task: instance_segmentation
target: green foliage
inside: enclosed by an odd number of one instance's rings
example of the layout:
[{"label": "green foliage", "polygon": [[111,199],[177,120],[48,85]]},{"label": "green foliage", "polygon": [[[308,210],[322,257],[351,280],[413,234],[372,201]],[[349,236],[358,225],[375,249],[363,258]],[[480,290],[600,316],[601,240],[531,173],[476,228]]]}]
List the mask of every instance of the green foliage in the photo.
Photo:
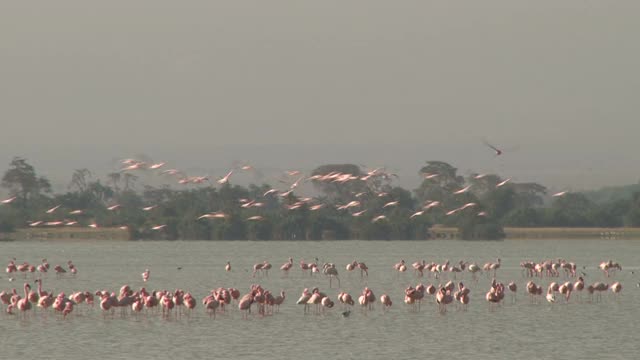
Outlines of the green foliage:
[{"label": "green foliage", "polygon": [[633,226],[635,227],[640,226],[640,192],[633,193],[633,197],[626,214],[624,220],[625,225],[629,226]]},{"label": "green foliage", "polygon": [[26,159],[15,157],[11,162],[9,168],[4,175],[1,183],[2,187],[8,188],[12,194],[18,196],[24,201],[37,196],[43,193],[51,193],[51,186],[49,181],[44,177],[38,177],[33,166],[27,163]]},{"label": "green foliage", "polygon": [[[74,170],[68,193],[50,194],[51,187],[47,179],[38,175],[33,167],[23,158],[14,158],[2,179],[2,184],[16,199],[10,204],[0,205],[0,232],[9,232],[25,226],[30,221],[76,220],[83,227],[95,222],[104,227],[127,226],[134,239],[152,239],[261,240],[281,240],[362,239],[367,240],[426,239],[430,227],[435,224],[457,227],[463,239],[500,239],[504,237],[503,226],[526,227],[573,226],[596,227],[640,226],[640,193],[613,201],[597,202],[583,193],[570,193],[554,199],[545,207],[546,188],[538,184],[508,182],[494,174],[462,178],[455,167],[441,161],[429,161],[419,172],[426,179],[412,192],[391,185],[392,175],[379,170],[365,172],[353,164],[323,165],[312,171],[314,187],[322,194],[309,202],[304,202],[292,193],[285,197],[263,194],[272,188],[269,184],[242,186],[226,184],[218,188],[206,186],[176,190],[168,186],[156,188],[137,183],[138,177],[130,173],[111,173],[104,184],[86,169]],[[354,178],[343,183],[320,179],[329,174],[347,175]],[[202,214],[224,211],[226,218],[198,219]],[[240,207],[249,200],[260,201],[261,207]],[[442,205],[424,210],[427,201],[439,201]],[[351,208],[338,210],[339,206],[355,201],[359,203]],[[470,191],[458,194],[453,192],[470,185]],[[323,203],[324,208],[312,210],[311,205]],[[46,210],[59,205],[58,211],[47,214]],[[106,209],[115,203],[121,206],[115,210]],[[366,209],[366,213],[358,217],[351,215]],[[380,221],[372,222],[373,217],[385,215]],[[83,213],[71,215],[70,211],[79,209]],[[465,205],[470,205],[462,210],[446,214]],[[160,230],[151,230],[157,225],[166,225]],[[153,209],[145,212],[142,208],[154,205]],[[425,213],[410,217],[421,209]],[[256,216],[262,220],[247,220]]]}]

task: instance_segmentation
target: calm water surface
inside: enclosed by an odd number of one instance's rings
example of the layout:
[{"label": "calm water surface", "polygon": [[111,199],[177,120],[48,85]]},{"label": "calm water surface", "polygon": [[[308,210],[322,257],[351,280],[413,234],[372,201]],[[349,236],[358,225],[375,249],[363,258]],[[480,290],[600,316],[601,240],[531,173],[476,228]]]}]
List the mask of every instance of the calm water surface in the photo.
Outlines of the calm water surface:
[{"label": "calm water surface", "polygon": [[[590,359],[636,359],[640,348],[636,326],[639,322],[640,293],[638,271],[640,252],[640,241],[537,241],[476,242],[446,241],[411,242],[405,241],[381,242],[348,241],[340,242],[215,242],[193,241],[163,242],[0,242],[0,257],[4,263],[12,257],[35,264],[45,257],[52,266],[72,260],[80,270],[76,277],[58,278],[51,272],[44,279],[44,288],[55,292],[106,289],[117,291],[122,284],[151,289],[185,289],[198,299],[197,311],[190,317],[166,320],[153,316],[103,318],[99,307],[78,306],[68,319],[40,310],[24,319],[0,313],[0,358],[56,358],[75,359],[166,358],[291,359],[303,356],[348,359],[405,359],[455,357],[482,359],[547,358]],[[434,278],[416,279],[410,270],[398,277],[391,266],[403,258],[409,263],[423,259],[437,262],[467,260],[481,264],[499,258],[503,261],[497,279],[504,282],[515,280],[519,286],[517,304],[506,303],[494,311],[490,311],[484,297],[491,280],[483,275],[476,285],[466,273],[464,282],[472,289],[469,311],[458,311],[452,306],[445,315],[438,314],[434,304],[424,305],[420,313],[410,312],[402,302],[404,287],[421,282],[439,284]],[[524,259],[541,260],[550,258],[564,258],[586,268],[586,283],[607,280],[597,269],[598,262],[609,259],[619,262],[625,269],[614,277],[623,284],[622,295],[616,299],[607,294],[599,304],[573,299],[569,304],[530,304],[524,290],[526,281],[521,274],[519,264]],[[365,314],[356,308],[348,318],[342,318],[339,304],[325,315],[304,315],[301,307],[294,304],[303,288],[318,286],[337,302],[337,284],[330,290],[327,277],[304,275],[297,265],[299,260],[311,261],[316,257],[322,262],[335,262],[339,267],[342,288],[355,296],[368,285],[378,297],[385,292],[395,301],[391,311],[383,313],[379,305],[371,312]],[[251,283],[259,283],[276,294],[285,289],[287,297],[278,315],[263,317],[252,315],[246,321],[235,309],[212,320],[204,313],[200,301],[213,287],[237,287],[244,293]],[[358,270],[348,273],[343,266],[356,258],[369,266],[369,278],[361,279]],[[24,280],[20,274],[13,283],[4,272],[0,276],[0,290],[18,289],[21,295]],[[250,277],[253,263],[270,261],[274,267],[268,276]],[[291,255],[296,263],[288,278],[283,277],[278,268]],[[140,275],[145,268],[151,269],[151,280],[144,285]],[[224,264],[230,260],[234,271],[225,274]],[[534,280],[545,287],[552,279]],[[33,284],[33,276],[26,279]]]}]

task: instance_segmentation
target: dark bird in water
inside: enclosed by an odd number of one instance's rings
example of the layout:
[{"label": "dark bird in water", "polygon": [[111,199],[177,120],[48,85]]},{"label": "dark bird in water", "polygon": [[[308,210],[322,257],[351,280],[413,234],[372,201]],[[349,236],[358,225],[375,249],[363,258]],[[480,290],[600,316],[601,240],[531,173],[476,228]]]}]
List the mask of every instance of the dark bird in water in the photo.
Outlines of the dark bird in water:
[{"label": "dark bird in water", "polygon": [[584,278],[585,277],[588,275],[584,272],[581,272],[581,274]]},{"label": "dark bird in water", "polygon": [[181,267],[177,267],[177,270],[181,270],[183,268]]},{"label": "dark bird in water", "polygon": [[[349,310],[342,312],[342,316],[345,317],[349,317],[349,316],[351,312],[352,311]],[[639,285],[640,287],[640,284]]]}]

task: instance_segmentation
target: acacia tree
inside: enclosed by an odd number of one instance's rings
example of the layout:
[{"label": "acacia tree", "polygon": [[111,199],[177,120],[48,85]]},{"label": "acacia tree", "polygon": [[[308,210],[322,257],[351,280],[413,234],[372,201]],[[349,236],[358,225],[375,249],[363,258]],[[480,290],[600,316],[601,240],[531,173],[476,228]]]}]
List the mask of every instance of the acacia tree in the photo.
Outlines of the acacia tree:
[{"label": "acacia tree", "polygon": [[92,174],[87,168],[83,168],[81,169],[76,169],[73,174],[71,181],[68,187],[71,189],[75,188],[79,192],[84,192],[87,190],[88,182]]},{"label": "acacia tree", "polygon": [[10,164],[8,169],[3,176],[1,185],[10,190],[11,194],[17,196],[25,203],[28,199],[41,195],[41,193],[51,193],[51,185],[48,179],[42,176],[37,175],[33,166],[27,163],[26,159],[18,157],[14,157]]}]

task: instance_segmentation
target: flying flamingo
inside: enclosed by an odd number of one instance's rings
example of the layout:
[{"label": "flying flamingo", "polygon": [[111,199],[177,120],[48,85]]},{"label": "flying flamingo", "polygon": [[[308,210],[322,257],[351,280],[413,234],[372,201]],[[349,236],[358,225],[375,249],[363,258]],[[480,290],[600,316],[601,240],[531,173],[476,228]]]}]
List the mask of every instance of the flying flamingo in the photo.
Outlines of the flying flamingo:
[{"label": "flying flamingo", "polygon": [[552,197],[561,197],[567,194],[569,192],[567,191],[561,191],[563,192],[559,192],[552,195]]},{"label": "flying flamingo", "polygon": [[231,170],[223,177],[217,181],[219,185],[220,184],[224,184],[228,183],[230,178],[233,173],[233,170]]},{"label": "flying flamingo", "polygon": [[58,205],[54,207],[47,210],[46,213],[49,214],[53,213],[54,212],[59,208],[62,206],[60,205]]},{"label": "flying flamingo", "polygon": [[484,144],[490,148],[495,152],[495,156],[499,156],[502,155],[503,151],[492,145],[486,141],[483,141]]},{"label": "flying flamingo", "polygon": [[471,187],[473,185],[469,185],[461,189],[454,192],[453,193],[454,195],[466,193]]},{"label": "flying flamingo", "polygon": [[383,208],[391,207],[393,206],[397,206],[399,203],[399,201],[391,201],[393,202],[389,202],[384,205],[383,204]]},{"label": "flying flamingo", "polygon": [[17,197],[13,196],[15,197],[13,197],[0,201],[0,204],[9,204],[14,201]]},{"label": "flying flamingo", "polygon": [[367,211],[367,209],[357,212],[351,214],[353,215],[351,216],[355,217],[359,217]]},{"label": "flying flamingo", "polygon": [[149,166],[149,169],[158,169],[165,165],[165,162],[161,162],[159,163],[153,164]]},{"label": "flying flamingo", "polygon": [[386,219],[386,216],[384,215],[380,215],[375,217],[374,217],[371,222],[374,223],[375,223],[382,220]]},{"label": "flying flamingo", "polygon": [[503,186],[508,183],[511,179],[512,178],[507,178],[507,179],[497,184],[496,183],[496,188],[502,187]]}]

